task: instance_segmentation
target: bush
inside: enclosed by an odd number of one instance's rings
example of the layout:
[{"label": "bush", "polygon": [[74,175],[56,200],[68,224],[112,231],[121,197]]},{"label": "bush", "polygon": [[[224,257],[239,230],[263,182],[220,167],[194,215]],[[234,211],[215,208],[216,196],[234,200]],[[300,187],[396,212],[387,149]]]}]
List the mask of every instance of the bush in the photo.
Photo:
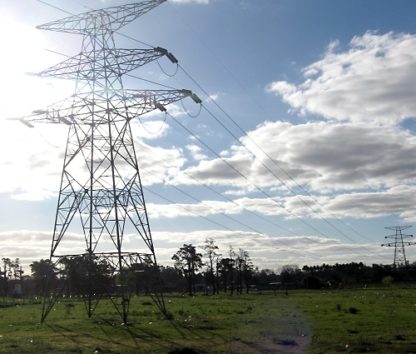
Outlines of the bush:
[{"label": "bush", "polygon": [[382,278],[382,284],[386,286],[386,287],[390,287],[394,280],[394,278],[393,277],[389,275],[390,276],[386,276]]}]

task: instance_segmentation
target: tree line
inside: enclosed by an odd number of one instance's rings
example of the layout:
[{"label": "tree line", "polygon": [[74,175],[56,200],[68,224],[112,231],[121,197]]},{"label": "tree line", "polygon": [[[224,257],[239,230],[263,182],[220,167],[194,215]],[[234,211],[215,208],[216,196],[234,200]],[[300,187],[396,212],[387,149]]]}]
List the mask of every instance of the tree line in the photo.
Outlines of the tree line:
[{"label": "tree line", "polygon": [[[174,264],[174,268],[185,278],[187,285],[187,291],[189,295],[193,295],[196,291],[197,287],[202,288],[205,293],[218,294],[220,291],[241,294],[244,290],[247,294],[250,288],[254,267],[248,252],[241,248],[236,251],[230,247],[225,258],[218,253],[218,248],[212,239],[207,239],[202,247],[203,253],[197,252],[196,247],[191,244],[184,244],[172,257]],[[205,263],[202,258],[206,259]]]},{"label": "tree line", "polygon": [[[156,268],[149,262],[133,264],[124,272],[130,292],[138,294],[146,294],[154,289],[155,279],[159,279],[163,292],[178,292],[192,295],[196,293],[211,294],[227,293],[231,295],[247,293],[253,290],[271,290],[299,288],[312,289],[352,287],[379,284],[389,285],[393,282],[416,282],[416,262],[403,267],[375,264],[369,266],[362,263],[328,264],[310,266],[306,265],[301,269],[295,265],[284,265],[280,272],[268,269],[260,269],[254,265],[248,251],[231,247],[222,254],[213,239],[207,239],[200,248],[190,244],[185,244],[172,255],[173,266],[160,266]],[[66,295],[82,296],[87,290],[96,293],[110,293],[119,286],[119,275],[112,264],[104,260],[81,256],[61,259],[59,268],[49,260],[41,259],[30,264],[31,275],[24,275],[19,259],[2,258],[0,266],[0,296],[41,295],[47,281],[49,287],[62,287],[65,283]]]}]

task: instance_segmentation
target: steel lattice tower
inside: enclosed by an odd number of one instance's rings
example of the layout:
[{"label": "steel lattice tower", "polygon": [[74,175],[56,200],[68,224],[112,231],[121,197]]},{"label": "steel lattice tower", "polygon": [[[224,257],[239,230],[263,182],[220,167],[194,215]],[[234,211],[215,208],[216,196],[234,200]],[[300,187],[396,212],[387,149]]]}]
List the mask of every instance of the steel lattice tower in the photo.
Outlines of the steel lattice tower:
[{"label": "steel lattice tower", "polygon": [[406,235],[402,233],[402,231],[411,227],[412,226],[406,225],[408,226],[402,226],[384,227],[387,229],[395,231],[394,235],[385,236],[386,239],[393,239],[393,242],[386,243],[381,245],[382,246],[390,247],[394,247],[394,253],[393,266],[398,267],[407,266],[408,262],[406,258],[405,250],[405,246],[415,245],[415,242],[406,242],[405,240],[413,237],[413,235]]},{"label": "steel lattice tower", "polygon": [[[132,264],[140,264],[157,269],[156,257],[145,203],[130,121],[139,116],[155,110],[166,111],[166,105],[188,97],[199,103],[199,99],[190,90],[133,90],[124,88],[122,79],[123,75],[163,56],[176,63],[174,56],[163,48],[141,49],[116,49],[113,36],[115,31],[167,0],[148,0],[126,5],[91,11],[38,26],[41,29],[82,35],[82,47],[80,53],[40,73],[40,76],[76,80],[76,89],[72,96],[43,110],[34,111],[30,117],[23,118],[22,122],[30,126],[37,122],[64,124],[69,127],[50,256],[51,261],[58,265],[69,259],[79,259],[86,264],[88,277],[92,279],[100,264],[110,265],[113,279],[117,279],[117,286],[110,288],[93,281],[88,281],[83,291],[88,316],[92,316],[98,302],[103,296],[108,295],[126,324],[127,322],[130,294],[127,286],[126,271]],[[60,253],[63,244],[74,224],[84,237],[82,251],[71,254]],[[42,321],[46,318],[59,296],[63,294],[63,288],[53,290],[50,285],[43,304]],[[139,252],[123,252],[123,237],[128,230],[133,230],[141,244]],[[154,296],[159,307],[164,309],[163,296]],[[112,245],[110,251],[104,246],[105,240]]]}]

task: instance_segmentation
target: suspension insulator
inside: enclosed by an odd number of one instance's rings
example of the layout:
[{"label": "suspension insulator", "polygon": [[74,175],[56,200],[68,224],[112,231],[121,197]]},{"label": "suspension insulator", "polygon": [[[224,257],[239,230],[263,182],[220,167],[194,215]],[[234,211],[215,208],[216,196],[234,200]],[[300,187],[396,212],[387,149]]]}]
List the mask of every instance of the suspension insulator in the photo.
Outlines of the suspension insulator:
[{"label": "suspension insulator", "polygon": [[202,103],[202,100],[194,93],[192,93],[191,96],[192,99],[195,103],[200,104]]},{"label": "suspension insulator", "polygon": [[167,57],[172,63],[177,64],[178,62],[177,58],[171,53],[170,52],[166,54]]},{"label": "suspension insulator", "polygon": [[154,102],[156,108],[160,110],[161,112],[165,112],[167,111],[166,107],[162,105],[162,104],[158,102]]}]

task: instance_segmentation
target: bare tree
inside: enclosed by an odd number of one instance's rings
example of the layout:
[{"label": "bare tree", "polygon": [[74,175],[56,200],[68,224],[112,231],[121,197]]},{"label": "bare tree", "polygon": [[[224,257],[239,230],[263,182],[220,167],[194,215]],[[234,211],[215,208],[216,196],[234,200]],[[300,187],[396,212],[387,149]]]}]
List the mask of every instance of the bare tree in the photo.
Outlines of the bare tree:
[{"label": "bare tree", "polygon": [[[3,264],[3,269],[0,273],[2,282],[2,288],[3,296],[7,296],[13,293],[16,295],[21,295],[21,280],[23,272],[20,262],[19,257],[13,260],[9,258],[2,258]],[[14,290],[10,292],[10,283],[13,287],[14,284]]]},{"label": "bare tree", "polygon": [[216,246],[213,239],[209,238],[205,239],[205,243],[202,247],[205,253],[205,256],[208,260],[207,264],[206,279],[208,284],[212,289],[212,291],[214,294],[218,292],[217,290],[217,286],[216,277],[214,273],[214,264],[215,260],[219,257],[219,255],[216,251],[218,250],[218,246]]},{"label": "bare tree", "polygon": [[246,293],[250,292],[249,291],[249,283],[253,268],[253,264],[252,263],[248,252],[240,248],[236,258],[237,283],[237,293],[242,294],[244,286],[246,289]]},{"label": "bare tree", "polygon": [[2,258],[3,264],[3,270],[1,271],[2,281],[2,292],[3,296],[8,296],[9,294],[9,279],[11,278],[12,274],[11,262],[12,262],[10,258]]}]

